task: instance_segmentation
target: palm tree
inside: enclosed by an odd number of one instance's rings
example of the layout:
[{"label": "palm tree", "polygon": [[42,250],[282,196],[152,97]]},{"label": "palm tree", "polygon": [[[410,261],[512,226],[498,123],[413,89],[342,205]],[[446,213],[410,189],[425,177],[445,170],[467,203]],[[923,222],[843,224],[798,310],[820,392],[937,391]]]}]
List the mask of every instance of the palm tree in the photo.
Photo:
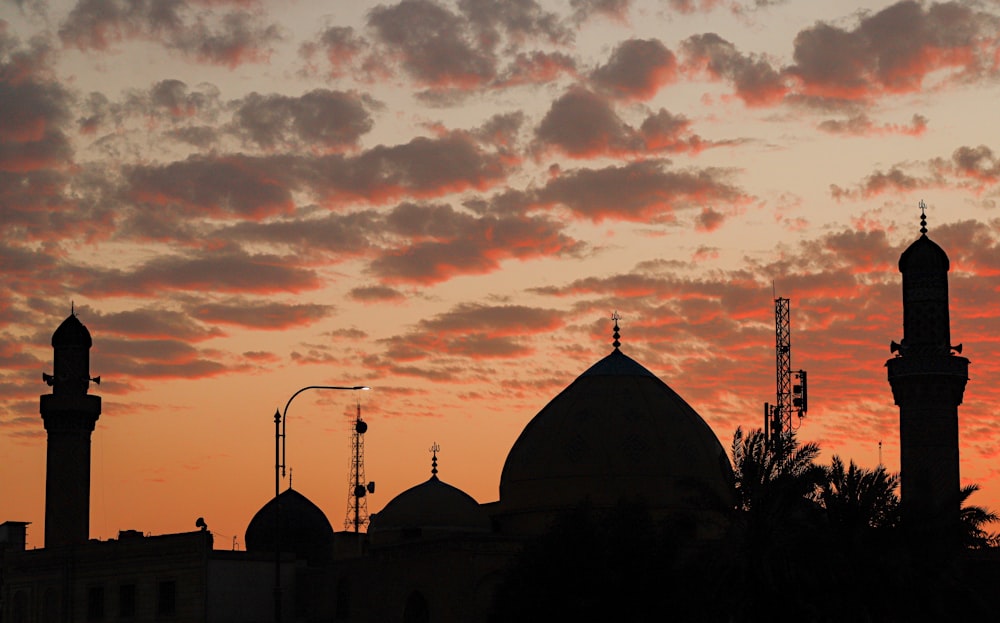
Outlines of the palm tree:
[{"label": "palm tree", "polygon": [[734,434],[731,450],[734,474],[735,507],[726,552],[725,586],[727,594],[721,598],[733,600],[730,609],[735,621],[778,620],[822,620],[815,597],[829,588],[825,576],[829,567],[822,562],[829,550],[824,540],[822,510],[816,499],[825,475],[824,469],[815,463],[820,449],[816,443],[798,444],[794,436],[782,438],[779,446],[768,442],[762,430],[753,428],[746,433],[739,427]]},{"label": "palm tree", "polygon": [[840,531],[842,535],[855,539],[870,529],[892,528],[899,524],[900,501],[896,491],[899,484],[899,475],[888,473],[882,465],[871,470],[858,467],[852,459],[846,469],[840,457],[835,455],[832,459],[830,467],[826,468],[825,480],[822,484],[819,496],[831,525]]},{"label": "palm tree", "polygon": [[993,512],[983,507],[975,505],[966,505],[968,498],[980,488],[977,484],[971,484],[961,488],[959,496],[960,508],[959,517],[961,542],[964,547],[970,549],[986,549],[1000,546],[1000,534],[986,531],[983,526],[1000,520],[1000,516]]}]

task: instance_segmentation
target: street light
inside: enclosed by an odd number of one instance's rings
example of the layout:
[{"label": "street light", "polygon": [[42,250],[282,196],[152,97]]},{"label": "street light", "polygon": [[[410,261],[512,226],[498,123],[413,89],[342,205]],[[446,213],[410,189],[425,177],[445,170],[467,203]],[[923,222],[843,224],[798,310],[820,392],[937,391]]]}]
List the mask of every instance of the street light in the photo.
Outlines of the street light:
[{"label": "street light", "polygon": [[280,480],[285,474],[285,440],[286,436],[285,429],[288,408],[296,396],[308,390],[343,390],[347,391],[370,390],[368,386],[336,386],[312,385],[301,388],[288,399],[283,411],[279,412],[277,408],[274,415],[275,431],[275,570],[274,591],[275,623],[280,623],[281,619],[280,541],[280,503],[278,499],[280,492]]}]

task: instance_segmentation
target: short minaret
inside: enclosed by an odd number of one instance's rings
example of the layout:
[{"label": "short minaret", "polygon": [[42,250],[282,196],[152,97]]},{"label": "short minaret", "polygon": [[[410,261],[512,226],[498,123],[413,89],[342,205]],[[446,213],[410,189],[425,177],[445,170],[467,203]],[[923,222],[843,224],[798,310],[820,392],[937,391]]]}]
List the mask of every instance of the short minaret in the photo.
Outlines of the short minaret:
[{"label": "short minaret", "polygon": [[40,411],[47,434],[46,486],[45,503],[45,548],[84,543],[89,540],[91,434],[101,413],[101,397],[87,393],[91,381],[99,382],[99,378],[91,380],[89,368],[89,350],[92,345],[91,335],[75,314],[71,313],[53,334],[54,370],[52,375],[43,374],[43,378],[52,388],[52,394],[40,395]]},{"label": "short minaret", "polygon": [[958,355],[962,350],[961,344],[952,347],[950,339],[948,285],[949,260],[942,248],[927,237],[925,206],[921,201],[921,236],[904,251],[899,260],[903,292],[903,337],[899,344],[892,342],[891,351],[896,355],[886,362],[894,400],[900,411],[901,479],[901,502],[904,521],[913,526],[938,525],[954,522],[958,519],[960,482],[959,467],[958,407],[962,402],[968,375],[969,360]]}]

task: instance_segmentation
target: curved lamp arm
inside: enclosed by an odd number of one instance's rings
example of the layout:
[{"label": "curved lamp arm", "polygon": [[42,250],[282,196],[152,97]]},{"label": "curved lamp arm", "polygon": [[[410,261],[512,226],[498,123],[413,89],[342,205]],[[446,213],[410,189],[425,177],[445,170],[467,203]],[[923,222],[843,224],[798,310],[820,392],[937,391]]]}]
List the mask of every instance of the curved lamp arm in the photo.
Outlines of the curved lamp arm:
[{"label": "curved lamp arm", "polygon": [[318,389],[327,390],[344,390],[348,391],[371,390],[369,386],[338,386],[312,385],[301,388],[296,391],[288,400],[283,411],[279,414],[276,409],[275,420],[281,419],[281,459],[280,463],[281,473],[281,477],[285,478],[286,460],[285,438],[286,440],[285,428],[287,421],[287,412],[292,401],[300,394],[308,390]]}]

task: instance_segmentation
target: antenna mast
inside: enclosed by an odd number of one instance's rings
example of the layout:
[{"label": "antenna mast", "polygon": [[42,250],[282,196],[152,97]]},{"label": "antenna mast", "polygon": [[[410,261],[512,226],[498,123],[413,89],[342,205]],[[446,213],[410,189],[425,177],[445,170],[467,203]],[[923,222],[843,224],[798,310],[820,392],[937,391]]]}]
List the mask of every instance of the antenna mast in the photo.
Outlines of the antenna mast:
[{"label": "antenna mast", "polygon": [[[793,431],[793,412],[800,420],[807,412],[807,376],[804,370],[791,371],[790,305],[789,298],[775,298],[776,403],[772,405],[765,403],[764,412],[765,420],[764,424],[765,438],[773,451],[780,455],[784,453]],[[797,382],[793,385],[793,377]]]},{"label": "antenna mast", "polygon": [[351,462],[347,512],[344,524],[345,530],[352,530],[358,534],[361,526],[367,525],[369,517],[367,506],[367,493],[374,493],[376,483],[372,482],[365,484],[364,457],[364,435],[369,426],[361,419],[360,400],[357,404],[357,411],[352,434],[352,447],[353,451]]}]

